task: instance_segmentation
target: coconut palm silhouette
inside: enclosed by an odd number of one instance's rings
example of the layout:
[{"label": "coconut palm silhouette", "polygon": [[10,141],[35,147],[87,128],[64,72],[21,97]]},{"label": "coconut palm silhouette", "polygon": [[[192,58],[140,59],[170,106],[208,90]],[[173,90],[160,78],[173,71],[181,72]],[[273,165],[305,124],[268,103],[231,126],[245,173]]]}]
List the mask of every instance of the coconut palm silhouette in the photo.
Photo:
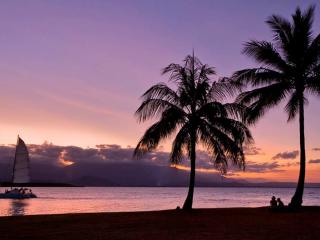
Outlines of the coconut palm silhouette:
[{"label": "coconut palm silhouette", "polygon": [[297,187],[294,195],[291,200],[290,206],[294,208],[302,206],[304,188],[306,155],[305,150],[304,117],[304,106],[308,101],[306,97],[307,94],[320,94],[320,34],[313,38],[312,29],[314,10],[314,6],[310,6],[304,13],[298,7],[292,17],[292,22],[278,15],[272,15],[266,22],[271,29],[274,35],[273,42],[263,41],[250,41],[246,43],[244,48],[243,53],[254,59],[260,66],[256,68],[243,69],[234,73],[233,78],[238,84],[249,85],[254,89],[242,93],[237,97],[237,102],[249,106],[249,122],[254,122],[263,116],[267,110],[277,105],[283,100],[287,100],[285,110],[288,115],[288,121],[293,120],[299,114],[300,148],[300,169]]},{"label": "coconut palm silhouette", "polygon": [[210,76],[216,74],[213,68],[201,63],[193,54],[186,57],[183,65],[176,64],[172,63],[163,69],[163,74],[169,74],[169,80],[170,84],[174,84],[177,88],[170,88],[166,83],[160,83],[153,86],[142,95],[142,103],[135,113],[140,123],[154,117],[159,119],[150,127],[146,131],[137,145],[133,155],[139,158],[147,152],[155,149],[161,140],[166,139],[176,133],[172,146],[170,158],[171,163],[177,164],[182,160],[184,153],[189,157],[191,166],[189,187],[188,194],[182,209],[192,209],[195,181],[196,159],[196,144],[202,144],[210,153],[215,166],[222,172],[226,172],[229,160],[243,169],[245,164],[245,157],[243,151],[243,144],[252,141],[252,137],[250,131],[242,120],[245,112],[245,107],[237,103],[222,103],[221,101],[233,93],[236,87],[226,81],[211,81]]}]

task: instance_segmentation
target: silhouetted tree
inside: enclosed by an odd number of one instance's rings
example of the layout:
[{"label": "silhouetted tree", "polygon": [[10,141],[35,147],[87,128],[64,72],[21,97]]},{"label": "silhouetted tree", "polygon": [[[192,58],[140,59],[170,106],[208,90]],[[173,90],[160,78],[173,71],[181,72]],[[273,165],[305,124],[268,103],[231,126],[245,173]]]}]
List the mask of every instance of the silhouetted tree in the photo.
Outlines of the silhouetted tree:
[{"label": "silhouetted tree", "polygon": [[226,171],[229,160],[243,169],[246,161],[243,152],[243,142],[251,142],[252,138],[250,132],[244,123],[240,121],[245,109],[241,104],[231,103],[221,103],[220,101],[233,92],[234,87],[227,82],[220,81],[218,82],[211,81],[209,77],[216,73],[213,68],[203,64],[195,57],[188,55],[184,61],[184,65],[175,64],[173,63],[163,69],[163,74],[170,74],[169,82],[177,86],[174,90],[164,83],[160,83],[153,86],[142,95],[142,103],[135,113],[140,123],[154,117],[161,118],[147,129],[137,146],[134,153],[135,157],[141,157],[143,154],[156,148],[161,140],[167,138],[174,133],[177,132],[172,144],[172,149],[170,157],[171,163],[176,164],[180,162],[185,153],[190,159],[191,165],[189,189],[188,194],[182,209],[192,209],[193,196],[195,181],[196,159],[196,146],[199,142],[210,151],[215,166],[223,172]]},{"label": "silhouetted tree", "polygon": [[288,115],[288,121],[292,120],[299,114],[300,146],[300,169],[299,178],[296,191],[291,201],[290,206],[295,207],[300,207],[302,203],[305,175],[305,164],[306,160],[304,128],[304,105],[308,102],[306,98],[306,94],[320,94],[320,34],[313,38],[312,31],[312,27],[314,12],[314,7],[312,6],[302,13],[299,7],[292,16],[292,22],[277,15],[272,15],[266,22],[270,27],[274,35],[273,42],[263,41],[250,41],[246,43],[244,48],[243,53],[256,60],[261,66],[257,68],[253,68],[241,70],[234,73],[233,77],[238,84],[250,85],[254,89],[242,93],[237,97],[237,102],[248,105],[250,111],[249,122],[254,122],[264,115],[267,110],[277,105],[283,100],[288,99],[285,109]]}]

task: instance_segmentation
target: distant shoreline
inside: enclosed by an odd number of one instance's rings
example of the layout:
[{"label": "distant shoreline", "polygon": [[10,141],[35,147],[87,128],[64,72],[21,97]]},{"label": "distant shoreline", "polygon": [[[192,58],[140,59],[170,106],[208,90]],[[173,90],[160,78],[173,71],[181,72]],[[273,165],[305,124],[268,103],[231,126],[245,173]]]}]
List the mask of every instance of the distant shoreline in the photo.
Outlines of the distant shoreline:
[{"label": "distant shoreline", "polygon": [[37,215],[18,217],[0,217],[0,233],[1,239],[45,239],[49,240],[58,239],[119,239],[131,240],[136,239],[149,239],[158,240],[167,239],[182,239],[186,240],[197,239],[208,240],[214,239],[218,240],[247,239],[253,240],[280,239],[318,239],[320,232],[318,224],[320,220],[320,207],[305,207],[297,212],[272,212],[266,207],[260,208],[239,208],[205,209],[197,209],[187,212],[180,210],[171,210],[144,212],[91,213],[52,215]]}]

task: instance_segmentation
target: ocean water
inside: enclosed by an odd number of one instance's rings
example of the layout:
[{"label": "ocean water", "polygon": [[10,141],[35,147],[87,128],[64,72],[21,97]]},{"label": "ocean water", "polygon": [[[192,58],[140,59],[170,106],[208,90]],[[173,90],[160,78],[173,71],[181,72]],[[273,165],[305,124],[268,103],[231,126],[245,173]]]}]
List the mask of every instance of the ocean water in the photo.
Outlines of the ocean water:
[{"label": "ocean water", "polygon": [[[37,194],[39,198],[33,199],[16,200],[8,199],[0,199],[0,216],[32,215],[43,214],[77,213],[92,212],[109,212],[132,211],[148,211],[153,210],[174,209],[177,205],[182,206],[187,193],[187,188],[167,188],[157,187],[153,188],[113,187],[82,187],[68,188],[58,187],[56,188],[33,188],[33,192]],[[268,206],[272,195],[279,197],[287,204],[295,190],[294,188],[196,188],[194,195],[194,208],[218,208],[241,207],[253,207]],[[305,188],[304,205],[320,205],[320,188]],[[4,188],[0,188],[0,192],[4,192]]]}]

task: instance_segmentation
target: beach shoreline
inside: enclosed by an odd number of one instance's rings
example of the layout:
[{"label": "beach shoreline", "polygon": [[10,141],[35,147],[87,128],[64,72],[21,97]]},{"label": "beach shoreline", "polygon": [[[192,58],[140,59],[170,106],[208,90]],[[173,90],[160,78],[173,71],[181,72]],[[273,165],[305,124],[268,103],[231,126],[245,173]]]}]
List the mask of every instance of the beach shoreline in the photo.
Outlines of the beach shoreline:
[{"label": "beach shoreline", "polygon": [[104,239],[150,239],[154,240],[163,239],[182,239],[186,240],[191,239],[250,239],[317,239],[320,235],[320,207],[305,207],[299,211],[295,212],[272,212],[266,207],[259,208],[231,208],[197,209],[187,212],[180,210],[168,210],[144,212],[120,212],[98,213],[65,214],[49,215],[40,215],[0,217],[0,233],[1,239]]}]

